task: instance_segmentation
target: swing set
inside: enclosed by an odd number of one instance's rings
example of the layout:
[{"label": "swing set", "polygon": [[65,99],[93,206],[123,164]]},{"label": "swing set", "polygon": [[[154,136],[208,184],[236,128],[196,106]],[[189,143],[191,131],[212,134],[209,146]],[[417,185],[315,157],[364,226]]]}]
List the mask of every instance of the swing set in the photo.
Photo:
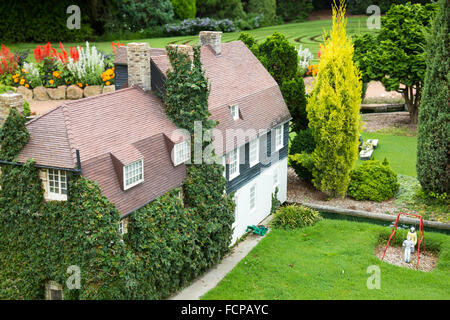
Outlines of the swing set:
[{"label": "swing set", "polygon": [[423,219],[422,216],[408,213],[400,212],[397,216],[396,220],[394,224],[393,228],[386,246],[381,260],[383,261],[391,240],[394,241],[399,221],[401,215],[405,215],[414,217],[419,219],[418,243],[417,258],[417,264],[416,269],[419,270],[419,266],[420,252],[421,243],[423,242],[423,246],[425,246],[424,241]]}]

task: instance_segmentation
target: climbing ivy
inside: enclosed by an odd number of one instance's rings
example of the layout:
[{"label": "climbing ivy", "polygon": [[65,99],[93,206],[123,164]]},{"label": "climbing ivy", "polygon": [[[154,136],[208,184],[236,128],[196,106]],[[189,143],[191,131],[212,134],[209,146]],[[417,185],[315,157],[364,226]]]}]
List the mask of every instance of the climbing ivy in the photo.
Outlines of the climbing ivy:
[{"label": "climbing ivy", "polygon": [[26,120],[21,114],[14,109],[11,109],[9,114],[2,128],[0,128],[0,159],[2,160],[13,161],[16,156],[17,156],[28,141],[30,136],[25,126]]}]

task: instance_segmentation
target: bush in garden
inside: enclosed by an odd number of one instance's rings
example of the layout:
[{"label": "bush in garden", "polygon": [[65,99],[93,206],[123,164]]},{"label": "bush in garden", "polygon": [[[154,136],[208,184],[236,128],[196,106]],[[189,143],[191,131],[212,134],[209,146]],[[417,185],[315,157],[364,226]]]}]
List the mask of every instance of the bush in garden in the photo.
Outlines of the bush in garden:
[{"label": "bush in garden", "polygon": [[268,37],[264,42],[259,45],[259,53],[258,57],[261,62],[280,86],[281,86],[284,81],[288,81],[293,79],[297,73],[298,65],[298,54],[295,48],[283,34],[276,32]]},{"label": "bush in garden", "polygon": [[175,14],[178,18],[183,20],[186,19],[192,19],[196,17],[196,0],[171,0],[173,8]]},{"label": "bush in garden", "polygon": [[426,68],[424,53],[426,45],[423,29],[429,26],[432,18],[435,14],[437,6],[433,4],[424,5],[408,3],[404,5],[392,5],[385,17],[382,17],[381,31],[375,36],[364,36],[363,41],[355,41],[356,51],[355,57],[364,77],[363,81],[368,83],[367,79],[381,81],[387,91],[397,91],[403,94],[410,117],[411,123],[417,123],[422,91]]},{"label": "bush in garden", "polygon": [[277,3],[276,13],[286,22],[293,21],[293,20],[298,21],[305,21],[309,14],[313,8],[311,1],[307,0],[278,0]]},{"label": "bush in garden", "polygon": [[248,3],[246,8],[246,12],[250,14],[264,14],[263,25],[270,25],[274,21],[276,14],[276,0],[248,0]]},{"label": "bush in garden", "polygon": [[258,57],[259,53],[259,48],[258,44],[253,36],[248,33],[244,32],[241,32],[238,38],[238,40],[240,40],[251,50],[254,55]]},{"label": "bush in garden", "polygon": [[242,5],[241,0],[229,0],[225,1],[221,0],[196,0],[197,14],[198,17],[208,17],[218,19],[232,19],[232,20],[245,18],[246,15],[243,9]]},{"label": "bush in garden", "polygon": [[232,32],[236,31],[236,26],[235,28],[234,22],[228,19],[217,20],[208,18],[197,18],[195,19],[190,19],[185,20],[180,23],[172,24],[168,24],[164,26],[166,34],[174,36],[177,35],[195,35],[202,31],[213,31]]},{"label": "bush in garden", "polygon": [[311,129],[307,128],[307,129],[298,131],[291,143],[289,151],[289,157],[290,165],[294,170],[298,177],[304,181],[311,182],[313,177],[312,172],[314,165],[311,154],[314,150],[316,146],[312,133]]},{"label": "bush in garden", "polygon": [[304,206],[294,205],[288,205],[279,208],[275,214],[271,222],[271,227],[279,229],[292,229],[301,228],[313,225],[322,219],[319,212],[313,209]]},{"label": "bush in garden", "polygon": [[263,21],[264,16],[261,14],[248,14],[246,18],[240,19],[235,20],[235,24],[238,29],[243,30],[249,30],[253,29],[258,28],[260,27]]},{"label": "bush in garden", "polygon": [[350,181],[350,172],[358,155],[360,120],[361,87],[360,74],[353,61],[353,47],[350,39],[346,34],[346,27],[345,10],[342,0],[339,8],[333,7],[333,25],[329,37],[324,36],[325,42],[320,59],[318,75],[311,93],[308,98],[307,110],[310,127],[317,145],[312,154],[314,163],[313,180],[315,187],[332,197],[337,196],[344,197]]},{"label": "bush in garden", "polygon": [[69,16],[65,13],[69,6],[75,3],[71,0],[61,0],[57,1],[51,0],[42,0],[38,1],[32,0],[13,1],[9,0],[7,1],[2,1],[0,7],[0,30],[1,40],[8,43],[29,42],[66,41],[78,42],[79,41],[85,41],[92,38],[93,34],[89,19],[86,13],[90,11],[87,5],[87,1],[77,1],[76,3],[80,6],[81,12],[81,22],[80,29],[72,29],[67,28],[67,20]]},{"label": "bush in garden", "polygon": [[448,1],[440,0],[440,9],[432,24],[431,32],[429,33],[425,52],[427,65],[421,107],[419,113],[418,143],[417,164],[417,176],[423,189],[429,192],[444,193],[449,193],[450,165],[449,161],[450,113],[450,106],[448,102],[450,94],[449,84],[450,64],[450,43],[449,38],[450,6]]},{"label": "bush in garden", "polygon": [[380,202],[394,197],[400,186],[397,180],[397,175],[391,168],[386,160],[383,163],[377,160],[368,160],[350,173],[350,183],[347,191],[349,196],[357,200],[370,200]]},{"label": "bush in garden", "polygon": [[367,14],[367,8],[372,5],[375,5],[379,7],[382,13],[387,12],[393,4],[405,4],[409,2],[412,3],[418,3],[422,4],[431,3],[431,0],[348,0],[347,5],[349,13],[354,14]]},{"label": "bush in garden", "polygon": [[284,81],[280,88],[291,115],[293,119],[292,120],[292,129],[295,133],[308,127],[308,122],[306,110],[306,93],[305,88],[304,81],[303,77],[299,74],[297,74],[294,79]]}]

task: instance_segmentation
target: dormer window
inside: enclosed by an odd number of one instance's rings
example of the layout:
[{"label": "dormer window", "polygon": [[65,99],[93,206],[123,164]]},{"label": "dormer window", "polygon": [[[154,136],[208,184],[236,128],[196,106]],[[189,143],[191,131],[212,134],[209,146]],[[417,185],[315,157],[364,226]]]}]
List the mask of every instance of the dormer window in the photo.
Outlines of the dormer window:
[{"label": "dormer window", "polygon": [[230,110],[233,120],[235,120],[239,119],[239,106],[237,105],[232,105],[231,107],[230,105]]},{"label": "dormer window", "polygon": [[174,165],[176,166],[189,160],[190,158],[190,147],[188,142],[186,141],[182,141],[184,142],[179,143],[174,146]]},{"label": "dormer window", "polygon": [[143,159],[142,159],[125,166],[124,167],[124,190],[126,190],[130,188],[139,184],[144,181],[143,163]]}]

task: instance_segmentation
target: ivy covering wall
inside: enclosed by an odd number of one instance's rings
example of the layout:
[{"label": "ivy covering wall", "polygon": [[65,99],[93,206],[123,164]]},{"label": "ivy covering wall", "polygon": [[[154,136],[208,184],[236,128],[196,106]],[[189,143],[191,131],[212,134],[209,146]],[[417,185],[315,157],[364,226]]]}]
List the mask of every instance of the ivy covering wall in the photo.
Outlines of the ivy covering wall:
[{"label": "ivy covering wall", "polygon": [[[127,235],[121,236],[118,229],[120,215],[118,211],[101,192],[98,184],[73,173],[69,178],[69,200],[65,202],[44,201],[42,184],[32,159],[24,165],[2,165],[0,180],[0,299],[43,299],[45,295],[45,284],[49,281],[55,281],[62,286],[64,299],[161,299],[180,289],[194,278],[219,261],[227,253],[231,241],[234,206],[232,196],[224,193],[226,182],[222,175],[223,165],[189,165],[183,190],[184,200],[179,197],[179,189],[171,191],[130,215]],[[171,57],[175,74],[179,72],[186,73],[185,84],[208,83],[201,68],[199,52],[195,49],[195,65],[190,72],[186,67],[186,57],[173,52]],[[10,124],[2,129],[3,136],[28,137],[27,129],[20,120],[20,115],[12,112],[8,119]],[[81,288],[69,290],[66,283],[70,276],[67,272],[68,267],[75,265],[80,268]],[[205,108],[209,93],[208,85],[194,91],[192,100]],[[214,126],[208,119],[209,112],[197,112],[196,120],[202,121],[206,128]],[[177,80],[168,76],[167,92],[172,92]],[[8,157],[13,160],[21,150],[16,148]],[[9,144],[4,138],[0,142],[3,150]],[[185,108],[193,107],[184,101]],[[170,98],[171,104],[178,100]]]}]

